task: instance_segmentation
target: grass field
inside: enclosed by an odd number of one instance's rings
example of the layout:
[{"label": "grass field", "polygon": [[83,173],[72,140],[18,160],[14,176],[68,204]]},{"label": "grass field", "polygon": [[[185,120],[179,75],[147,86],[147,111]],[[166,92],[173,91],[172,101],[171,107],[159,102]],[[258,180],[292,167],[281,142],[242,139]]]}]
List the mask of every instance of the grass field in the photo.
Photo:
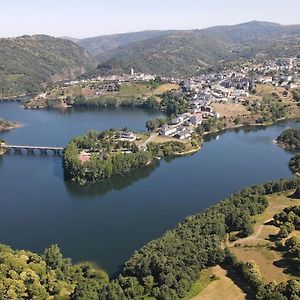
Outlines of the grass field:
[{"label": "grass field", "polygon": [[[268,196],[267,199],[269,203],[269,206],[264,213],[254,217],[253,220],[255,223],[253,227],[254,233],[249,237],[235,241],[226,245],[237,257],[240,260],[244,262],[251,261],[255,261],[259,268],[265,281],[268,282],[272,281],[281,282],[286,281],[294,277],[286,273],[284,268],[277,266],[276,262],[280,261],[282,258],[281,253],[275,250],[274,240],[271,237],[277,234],[279,230],[278,227],[268,224],[275,214],[281,212],[286,207],[300,205],[300,200],[292,199],[287,197],[293,193],[291,192],[285,192],[287,193],[276,194]],[[294,236],[300,237],[300,233],[299,231],[294,231],[289,237]]]},{"label": "grass field", "polygon": [[121,85],[120,90],[118,94],[121,97],[130,97],[135,96],[139,97],[145,95],[146,95],[152,91],[153,89],[153,88],[149,83],[149,85],[138,83],[127,83]]},{"label": "grass field", "polygon": [[218,279],[213,282],[208,284],[206,288],[205,288],[196,296],[191,299],[193,300],[234,300],[253,299],[246,295],[238,285],[236,285],[234,281],[227,275],[227,271],[218,266],[209,269],[212,274]]},{"label": "grass field", "polygon": [[192,288],[188,294],[182,300],[196,299],[198,298],[194,296],[196,296],[200,293],[210,284],[215,281],[219,279],[218,277],[214,276],[213,272],[213,268],[208,268],[210,269],[205,269],[200,272],[200,274],[199,278],[194,284]]},{"label": "grass field", "polygon": [[120,92],[117,94],[121,97],[142,97],[156,95],[160,95],[168,91],[175,90],[173,89],[178,90],[179,86],[175,84],[161,84],[142,83],[136,82],[138,83],[134,83],[130,82],[132,83],[128,83],[121,85]]},{"label": "grass field", "polygon": [[244,262],[249,261],[254,261],[260,269],[263,279],[267,282],[275,281],[276,282],[283,282],[288,280],[289,278],[288,274],[284,274],[284,270],[274,265],[274,261],[278,261],[282,259],[282,256],[277,252],[268,248],[267,246],[261,246],[256,246],[252,248],[242,247],[236,247],[230,248],[230,251],[235,254],[238,259],[244,261]]},{"label": "grass field", "polygon": [[250,113],[245,106],[241,105],[242,104],[223,103],[213,103],[212,106],[216,112],[220,113],[221,117],[227,117],[225,118],[231,117],[235,118],[239,116],[243,116],[250,115]]},{"label": "grass field", "polygon": [[152,94],[157,95],[159,95],[172,90],[179,90],[179,85],[170,83],[165,83],[167,84],[163,84],[158,87],[154,90],[153,90]]},{"label": "grass field", "polygon": [[176,141],[174,142],[179,142],[186,143],[183,141],[181,141],[176,138],[167,136],[165,136],[158,135],[152,139],[152,142],[159,143],[164,143]]},{"label": "grass field", "polygon": [[[292,94],[283,87],[275,87],[269,84],[260,84],[255,87],[256,93],[254,93],[258,96],[268,96],[274,93],[285,103],[290,105],[294,104],[293,98]],[[284,94],[287,93],[286,95]]]}]

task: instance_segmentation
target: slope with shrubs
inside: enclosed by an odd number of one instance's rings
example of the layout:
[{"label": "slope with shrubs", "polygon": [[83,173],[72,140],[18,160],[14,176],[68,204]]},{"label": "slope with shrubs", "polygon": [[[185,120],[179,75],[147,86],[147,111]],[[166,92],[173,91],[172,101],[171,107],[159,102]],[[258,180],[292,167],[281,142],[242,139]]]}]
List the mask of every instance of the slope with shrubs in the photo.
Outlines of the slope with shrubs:
[{"label": "slope with shrubs", "polygon": [[9,97],[23,94],[39,92],[49,82],[75,78],[87,71],[91,70],[94,66],[94,60],[90,57],[86,51],[82,49],[77,45],[69,41],[44,35],[38,35],[34,36],[25,36],[14,38],[0,38],[0,98]]}]

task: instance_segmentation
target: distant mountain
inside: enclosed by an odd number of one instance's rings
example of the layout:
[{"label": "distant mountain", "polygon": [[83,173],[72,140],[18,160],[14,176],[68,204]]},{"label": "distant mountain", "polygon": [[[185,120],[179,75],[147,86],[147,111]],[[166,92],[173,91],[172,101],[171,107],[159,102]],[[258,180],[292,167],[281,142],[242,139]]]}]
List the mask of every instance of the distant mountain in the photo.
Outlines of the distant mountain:
[{"label": "distant mountain", "polygon": [[24,36],[16,38],[6,38],[0,39],[0,97],[8,97],[18,95],[25,93],[33,93],[41,90],[42,86],[49,82],[74,78],[96,67],[94,60],[88,53],[73,42],[44,35],[36,35],[34,36]]},{"label": "distant mountain", "polygon": [[216,64],[222,61],[244,58],[252,58],[258,55],[263,56],[285,56],[296,55],[300,53],[300,25],[288,26],[284,26],[274,23],[253,21],[253,22],[230,26],[221,26],[198,30],[165,32],[165,34],[147,39],[129,43],[110,50],[96,57],[100,63],[96,70],[92,74],[128,73],[131,67],[140,72],[145,73],[155,73],[163,75],[181,76],[188,75],[194,75],[202,69]]},{"label": "distant mountain", "polygon": [[58,38],[68,40],[74,43],[77,43],[81,40],[79,38],[75,38],[67,36],[63,36]]},{"label": "distant mountain", "polygon": [[264,38],[276,33],[281,32],[284,26],[280,25],[280,24],[268,22],[253,21],[249,22],[231,26],[220,26],[212,27],[202,30],[204,31],[217,34],[222,36],[228,40],[235,42],[242,42],[251,40]]},{"label": "distant mountain", "polygon": [[[118,47],[126,45],[131,43],[145,40],[156,37],[170,34],[175,31],[143,31],[141,32],[135,32],[119,34],[107,35],[95,37],[87,38],[75,41],[82,47],[86,50],[93,55],[98,56],[105,54]],[[69,39],[71,38],[66,38]]]},{"label": "distant mountain", "polygon": [[222,62],[244,58],[263,57],[295,56],[300,54],[300,25],[284,26],[274,23],[255,21],[231,26],[220,26],[199,30],[180,31],[176,30],[162,31],[147,31],[98,37],[79,40],[68,37],[61,39],[44,35],[26,36],[15,38],[0,39],[0,98],[41,91],[43,87],[51,82],[75,78],[83,74],[90,76],[101,74],[114,74],[129,73],[132,67],[138,72],[180,77],[194,75],[207,68],[218,64]]}]

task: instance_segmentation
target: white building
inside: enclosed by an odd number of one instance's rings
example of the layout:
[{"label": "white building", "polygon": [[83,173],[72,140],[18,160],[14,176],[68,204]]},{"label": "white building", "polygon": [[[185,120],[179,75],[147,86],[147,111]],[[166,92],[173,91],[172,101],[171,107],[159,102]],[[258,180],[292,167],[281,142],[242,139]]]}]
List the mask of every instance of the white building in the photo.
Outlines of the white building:
[{"label": "white building", "polygon": [[132,132],[121,132],[120,137],[121,139],[131,141],[135,141],[137,137],[136,134],[135,134]]},{"label": "white building", "polygon": [[184,130],[178,133],[177,136],[180,140],[189,138],[190,136],[191,138],[191,134],[190,130],[186,129],[184,129]]},{"label": "white building", "polygon": [[170,136],[174,135],[177,131],[176,127],[162,126],[160,130],[160,135],[166,136]]}]

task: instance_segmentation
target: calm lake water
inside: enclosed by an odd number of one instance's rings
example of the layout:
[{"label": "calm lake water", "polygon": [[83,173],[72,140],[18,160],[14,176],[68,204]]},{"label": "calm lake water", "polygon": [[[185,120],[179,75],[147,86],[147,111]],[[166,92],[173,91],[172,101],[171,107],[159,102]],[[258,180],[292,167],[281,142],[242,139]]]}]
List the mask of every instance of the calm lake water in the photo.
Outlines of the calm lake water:
[{"label": "calm lake water", "polygon": [[[287,164],[292,154],[274,145],[272,141],[285,129],[289,127],[300,128],[300,123],[292,121],[250,131],[238,130],[207,138],[202,150],[191,156],[161,161],[133,172],[123,178],[118,177],[99,183],[82,187],[64,181],[60,157],[51,155],[46,156],[11,153],[0,158],[0,242],[16,248],[41,252],[52,243],[58,243],[65,257],[70,257],[76,262],[88,260],[92,261],[112,274],[118,271],[121,265],[129,258],[131,254],[149,241],[159,236],[189,215],[197,213],[245,186],[285,177],[292,177]],[[70,110],[66,111],[52,110],[23,110],[18,103],[1,103],[0,108],[0,118],[19,121],[25,124],[24,128],[14,130],[0,135],[4,139],[11,143],[54,146],[65,146],[70,137],[84,133],[88,130],[126,127],[136,130],[145,130],[144,125],[146,120],[160,116],[157,112],[134,109]]]}]

